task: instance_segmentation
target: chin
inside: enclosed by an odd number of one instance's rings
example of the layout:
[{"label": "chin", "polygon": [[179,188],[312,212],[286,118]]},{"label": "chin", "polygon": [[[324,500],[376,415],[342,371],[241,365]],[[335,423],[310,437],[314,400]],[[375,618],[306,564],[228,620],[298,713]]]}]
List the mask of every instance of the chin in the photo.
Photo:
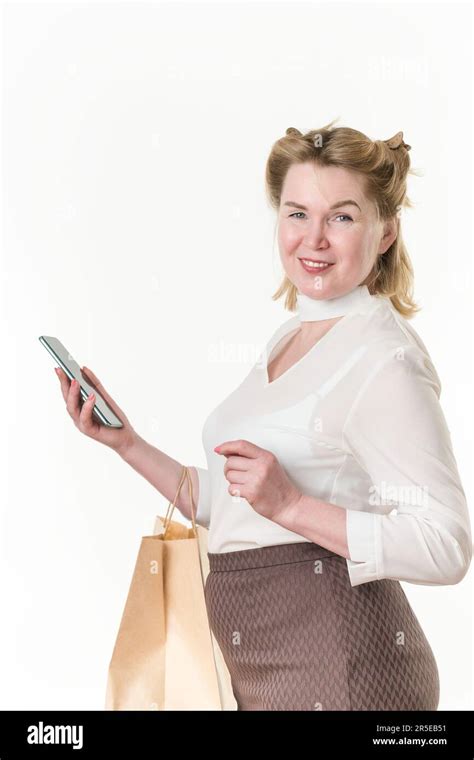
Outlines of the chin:
[{"label": "chin", "polygon": [[341,284],[334,269],[326,274],[314,275],[308,273],[307,275],[303,277],[299,276],[294,278],[293,281],[299,291],[313,297],[328,297],[328,293],[341,288]]}]

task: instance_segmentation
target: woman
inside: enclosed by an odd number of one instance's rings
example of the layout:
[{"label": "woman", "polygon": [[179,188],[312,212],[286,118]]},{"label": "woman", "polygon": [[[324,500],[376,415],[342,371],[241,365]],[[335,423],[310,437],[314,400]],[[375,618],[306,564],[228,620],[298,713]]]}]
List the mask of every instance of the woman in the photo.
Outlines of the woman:
[{"label": "woman", "polygon": [[[405,192],[410,163],[402,132],[387,141],[373,141],[356,130],[331,125],[303,134],[292,128],[273,146],[266,168],[267,194],[278,215],[278,241],[285,278],[274,299],[286,294],[285,307],[297,314],[278,328],[243,383],[208,416],[202,433],[209,468],[189,467],[197,500],[197,522],[209,528],[209,572],[204,589],[210,622],[227,664],[239,710],[436,710],[439,702],[439,675],[434,655],[399,581],[430,585],[457,584],[466,575],[472,555],[470,520],[446,424],[439,402],[440,381],[425,346],[408,321],[418,309],[412,299],[412,268],[401,236],[399,211],[410,204]],[[106,430],[93,421],[89,399],[80,410],[78,391],[60,374],[66,405],[79,430],[113,448],[172,502],[183,466],[138,437],[123,413],[90,370],[88,376],[125,424],[124,430]],[[192,514],[185,493],[177,505],[187,518]]]}]

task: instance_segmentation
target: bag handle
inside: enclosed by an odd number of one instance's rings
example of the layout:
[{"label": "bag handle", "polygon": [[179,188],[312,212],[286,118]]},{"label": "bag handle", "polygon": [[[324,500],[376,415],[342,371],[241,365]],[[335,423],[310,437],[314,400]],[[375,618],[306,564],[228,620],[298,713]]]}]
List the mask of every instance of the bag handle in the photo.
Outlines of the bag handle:
[{"label": "bag handle", "polygon": [[181,475],[176,494],[172,503],[169,503],[168,509],[164,520],[165,530],[164,528],[163,538],[166,538],[166,532],[171,522],[171,518],[175,507],[178,496],[185,478],[186,477],[188,481],[188,490],[190,495],[191,509],[191,515],[193,528],[197,537],[197,529],[195,519],[195,512],[191,477],[187,466],[183,466],[183,470]]},{"label": "bag handle", "polygon": [[[199,534],[196,526],[193,494],[191,477],[187,467],[183,465],[183,470],[180,479],[175,497],[172,504],[170,503],[164,520],[165,528],[163,536],[165,540],[166,532],[171,522],[171,517],[175,508],[177,499],[185,477],[188,479],[188,490],[190,495],[192,523],[198,546],[198,557],[203,587],[205,587],[205,575],[201,555],[201,544],[199,538]],[[222,692],[221,677],[219,674],[219,667],[217,663],[215,651],[214,637],[208,615],[207,617],[213,658],[218,687],[222,708],[223,710],[224,700]]]}]

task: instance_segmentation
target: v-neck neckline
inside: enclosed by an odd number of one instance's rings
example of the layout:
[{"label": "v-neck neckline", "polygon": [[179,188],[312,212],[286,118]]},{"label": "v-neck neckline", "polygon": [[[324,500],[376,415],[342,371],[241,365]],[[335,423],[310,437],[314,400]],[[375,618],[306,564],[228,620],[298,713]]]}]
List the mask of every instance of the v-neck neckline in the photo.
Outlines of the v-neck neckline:
[{"label": "v-neck neckline", "polygon": [[263,363],[262,370],[263,388],[273,388],[276,384],[280,384],[298,368],[320,350],[322,345],[328,342],[329,337],[341,324],[345,324],[348,318],[353,312],[350,311],[344,315],[299,359],[284,372],[272,381],[269,380],[268,372],[268,368],[273,351],[278,345],[302,324],[298,315],[287,322],[285,332],[281,335],[278,329],[267,345],[265,351],[266,357]]}]

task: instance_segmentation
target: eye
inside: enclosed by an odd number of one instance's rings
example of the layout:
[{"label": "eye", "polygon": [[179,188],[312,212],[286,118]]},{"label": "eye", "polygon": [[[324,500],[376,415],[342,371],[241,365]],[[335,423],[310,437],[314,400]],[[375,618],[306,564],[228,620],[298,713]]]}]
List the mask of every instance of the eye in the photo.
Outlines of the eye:
[{"label": "eye", "polygon": [[[301,215],[305,216],[304,212],[295,212],[291,214],[290,213],[289,217],[297,217],[298,219],[302,219],[297,215],[301,214]],[[353,221],[351,217],[349,215],[341,214],[340,214],[335,217],[337,219],[341,217],[342,217],[351,221]]]}]

